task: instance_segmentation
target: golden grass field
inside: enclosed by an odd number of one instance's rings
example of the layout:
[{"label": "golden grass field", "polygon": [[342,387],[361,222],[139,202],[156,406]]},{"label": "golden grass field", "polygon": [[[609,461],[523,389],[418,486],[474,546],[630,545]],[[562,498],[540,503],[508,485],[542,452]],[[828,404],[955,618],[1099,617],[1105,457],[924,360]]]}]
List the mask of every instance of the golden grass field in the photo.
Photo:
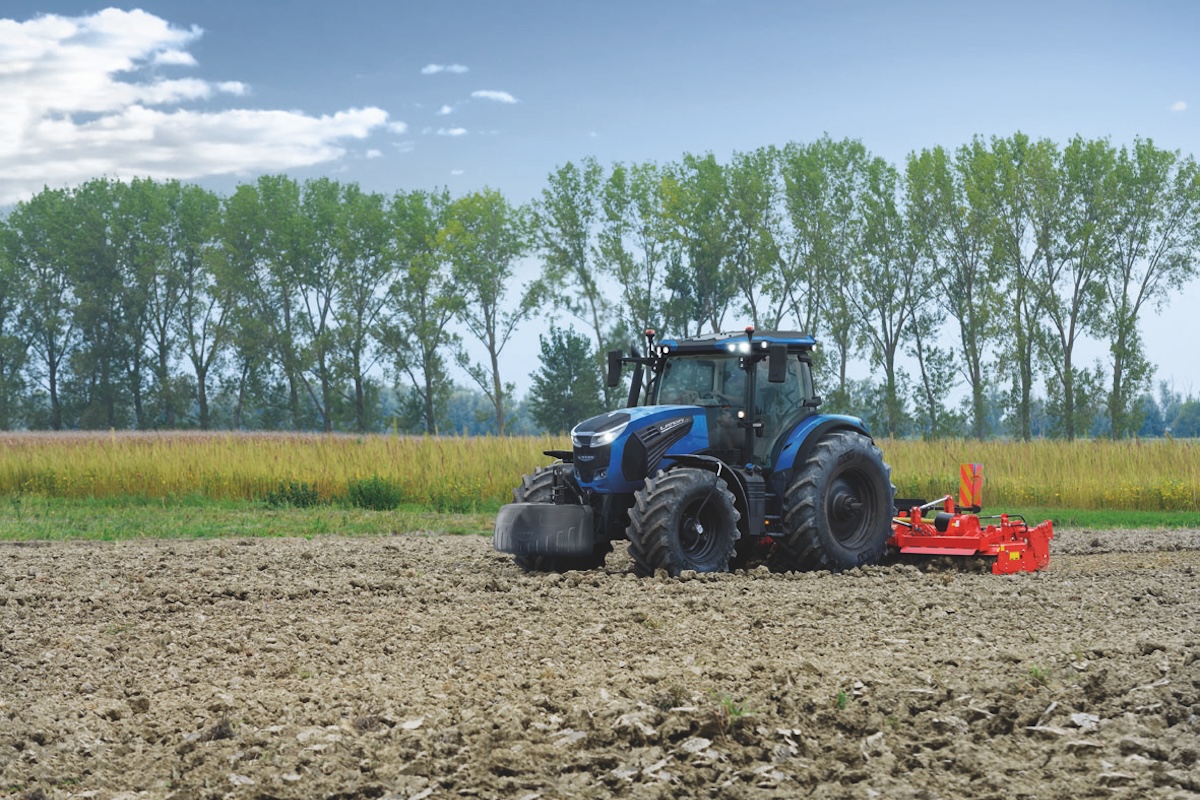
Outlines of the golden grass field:
[{"label": "golden grass field", "polygon": [[[521,475],[550,460],[541,451],[570,446],[565,437],[434,437],[235,433],[114,433],[19,433],[0,436],[0,493],[69,498],[138,497],[161,498],[200,496],[221,500],[259,499],[290,481],[309,485],[324,499],[342,499],[353,480],[377,476],[397,484],[406,500],[441,510],[461,510],[507,502]],[[966,461],[984,464],[984,506],[1183,511],[1200,511],[1200,442],[1186,440],[984,442],[957,440],[935,441],[880,441],[900,496],[932,498],[957,491],[958,465]]]}]

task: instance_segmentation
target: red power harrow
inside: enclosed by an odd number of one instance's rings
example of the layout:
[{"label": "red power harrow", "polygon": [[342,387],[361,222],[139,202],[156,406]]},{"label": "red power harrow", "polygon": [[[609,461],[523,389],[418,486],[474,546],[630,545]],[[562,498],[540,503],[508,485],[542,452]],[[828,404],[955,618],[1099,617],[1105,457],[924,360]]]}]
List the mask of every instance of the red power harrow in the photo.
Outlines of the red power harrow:
[{"label": "red power harrow", "polygon": [[[1049,562],[1049,544],[1053,536],[1052,522],[1047,520],[1031,528],[1019,515],[979,516],[982,487],[982,465],[965,463],[961,468],[959,502],[957,506],[950,495],[932,502],[910,501],[897,501],[897,512],[906,504],[909,510],[894,517],[889,545],[903,554],[962,556],[994,558],[991,570],[996,575],[1045,570]],[[922,513],[938,507],[942,507],[931,520],[923,518]],[[981,519],[998,520],[999,524],[981,525]]]}]

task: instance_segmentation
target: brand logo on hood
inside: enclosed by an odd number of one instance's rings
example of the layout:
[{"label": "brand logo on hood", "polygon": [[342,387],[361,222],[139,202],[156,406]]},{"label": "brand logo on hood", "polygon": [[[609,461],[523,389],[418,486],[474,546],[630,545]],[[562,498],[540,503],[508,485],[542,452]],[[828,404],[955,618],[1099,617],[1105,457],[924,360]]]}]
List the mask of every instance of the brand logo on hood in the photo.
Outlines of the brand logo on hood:
[{"label": "brand logo on hood", "polygon": [[679,418],[662,423],[659,427],[660,432],[665,433],[689,422],[690,418],[683,417],[685,418]]}]

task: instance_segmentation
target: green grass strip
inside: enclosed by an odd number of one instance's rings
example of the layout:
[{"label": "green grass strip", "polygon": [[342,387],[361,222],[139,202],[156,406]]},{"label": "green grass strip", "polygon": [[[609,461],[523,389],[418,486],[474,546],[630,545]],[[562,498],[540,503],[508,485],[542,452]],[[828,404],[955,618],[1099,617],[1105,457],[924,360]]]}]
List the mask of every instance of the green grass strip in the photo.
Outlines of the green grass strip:
[{"label": "green grass strip", "polygon": [[[326,504],[306,508],[272,507],[257,501],[216,501],[197,496],[172,499],[142,498],[65,499],[10,496],[0,502],[0,541],[120,540],[146,538],[293,537],[383,535],[413,533],[465,535],[492,535],[495,510],[472,513],[437,512],[424,507],[407,505],[393,511],[372,511],[341,504]],[[1059,529],[1200,528],[1200,512],[1104,511],[1034,508],[1009,509],[1010,516],[1020,514],[1032,525],[1050,518]]]},{"label": "green grass strip", "polygon": [[306,508],[272,507],[254,501],[217,501],[193,498],[181,503],[135,498],[122,501],[112,498],[102,500],[12,497],[0,502],[0,541],[120,540],[145,538],[304,537],[331,535],[383,535],[422,532],[445,534],[491,535],[495,513],[441,513],[417,507],[402,507],[394,511],[373,511],[341,505],[323,505]]},{"label": "green grass strip", "polygon": [[[1025,508],[1008,511],[1009,515],[1021,514],[1031,526],[1049,518],[1057,528],[1106,530],[1113,529],[1191,529],[1200,528],[1200,513],[1189,511],[1156,511]],[[1000,513],[985,507],[983,514]]]}]

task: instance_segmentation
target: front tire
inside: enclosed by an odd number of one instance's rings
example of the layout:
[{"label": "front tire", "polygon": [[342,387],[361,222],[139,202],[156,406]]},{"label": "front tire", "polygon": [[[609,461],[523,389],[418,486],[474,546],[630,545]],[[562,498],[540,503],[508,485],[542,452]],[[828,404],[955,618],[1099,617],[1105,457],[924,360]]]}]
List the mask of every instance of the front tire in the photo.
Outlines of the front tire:
[{"label": "front tire", "polygon": [[894,491],[890,479],[890,467],[884,462],[880,449],[864,435],[850,431],[836,431],[822,438],[803,465],[799,467],[784,497],[782,522],[785,533],[775,543],[771,557],[771,568],[777,571],[844,570],[877,563],[882,559],[891,530]]},{"label": "front tire", "polygon": [[661,568],[673,577],[685,570],[700,572],[727,572],[739,535],[737,524],[740,514],[735,506],[735,499],[726,482],[715,473],[695,468],[678,468],[647,479],[644,488],[635,494],[628,530],[629,552],[637,575],[648,578]]},{"label": "front tire", "polygon": [[[595,543],[593,551],[589,556],[514,555],[514,562],[526,572],[552,572],[585,571],[604,567],[607,554],[613,549],[610,541],[604,539]],[[552,467],[537,468],[533,475],[524,475],[521,484],[513,490],[514,503],[552,503],[556,469]],[[568,474],[561,478],[567,485],[567,491],[574,492],[578,500],[579,493],[573,477]]]}]

